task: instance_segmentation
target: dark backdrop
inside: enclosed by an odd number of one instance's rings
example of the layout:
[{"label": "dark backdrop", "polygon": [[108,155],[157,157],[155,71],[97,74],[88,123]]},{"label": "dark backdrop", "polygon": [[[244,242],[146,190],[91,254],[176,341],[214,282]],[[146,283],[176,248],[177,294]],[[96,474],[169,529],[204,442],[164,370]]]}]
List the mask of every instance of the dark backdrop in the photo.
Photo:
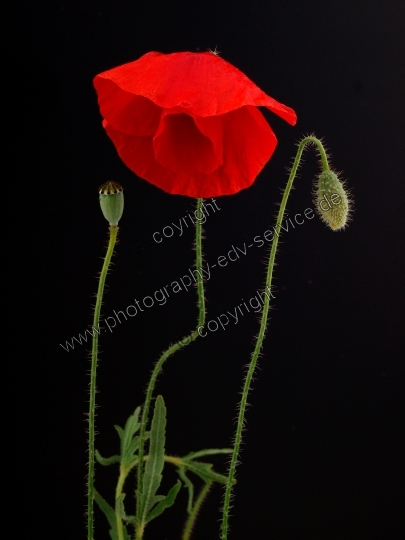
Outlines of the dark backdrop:
[{"label": "dark backdrop", "polygon": [[[397,0],[320,2],[316,0],[231,2],[57,1],[51,9],[35,6],[23,18],[26,70],[31,87],[26,105],[29,173],[21,182],[31,181],[30,204],[37,211],[25,237],[36,242],[29,328],[34,361],[27,364],[34,395],[29,407],[33,411],[37,452],[33,473],[44,494],[34,499],[48,508],[52,532],[47,538],[85,539],[85,498],[86,450],[85,419],[89,365],[87,345],[66,353],[61,345],[91,324],[91,308],[107,234],[107,224],[99,211],[97,187],[112,178],[125,186],[125,211],[103,311],[106,317],[185,274],[193,263],[192,231],[155,243],[151,236],[195,208],[192,199],[167,194],[135,176],[124,166],[103,129],[91,78],[98,73],[137,58],[147,52],[201,51],[217,48],[223,58],[240,68],[265,92],[296,110],[299,121],[294,129],[273,114],[263,111],[280,141],[274,155],[251,188],[231,197],[217,198],[219,209],[205,224],[205,260],[213,265],[218,256],[264,232],[272,224],[298,138],[310,132],[325,138],[335,168],[346,178],[355,200],[353,221],[345,232],[332,233],[316,217],[284,235],[277,257],[273,310],[259,370],[251,393],[231,526],[231,539],[400,539],[403,533],[404,367],[403,317],[404,163],[404,6]],[[224,447],[230,445],[243,373],[259,326],[253,313],[225,331],[212,332],[169,360],[157,386],[168,407],[167,452],[179,455],[206,447]],[[117,451],[117,437],[112,424],[121,424],[141,401],[151,367],[163,349],[194,327],[197,313],[195,291],[172,295],[165,306],[156,306],[102,335],[98,390],[97,446],[105,456]],[[262,247],[214,272],[206,286],[208,321],[252,296],[263,284],[267,251]],[[318,166],[312,151],[308,152],[288,205],[290,217],[312,206],[311,183]],[[145,538],[178,539],[185,513],[185,492],[176,504],[148,528]],[[217,485],[201,512],[194,539],[217,538],[222,491]],[[116,470],[97,468],[97,487],[112,502]],[[97,540],[109,538],[104,517],[97,513]],[[216,469],[225,472],[225,459],[216,459]]]}]

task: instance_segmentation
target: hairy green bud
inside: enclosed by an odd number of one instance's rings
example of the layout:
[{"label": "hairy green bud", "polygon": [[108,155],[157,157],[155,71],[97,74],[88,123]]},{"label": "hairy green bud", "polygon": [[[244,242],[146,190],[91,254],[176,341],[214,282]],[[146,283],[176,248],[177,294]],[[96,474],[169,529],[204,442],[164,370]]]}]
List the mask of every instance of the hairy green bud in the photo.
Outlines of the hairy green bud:
[{"label": "hairy green bud", "polygon": [[322,220],[334,231],[344,228],[348,221],[350,210],[350,200],[346,192],[342,183],[339,179],[336,173],[328,169],[323,171],[319,176],[315,191],[315,203],[317,211]]},{"label": "hairy green bud", "polygon": [[99,187],[100,201],[100,205],[104,216],[111,226],[117,226],[119,221],[122,217],[124,205],[123,187],[118,182],[110,181]]}]

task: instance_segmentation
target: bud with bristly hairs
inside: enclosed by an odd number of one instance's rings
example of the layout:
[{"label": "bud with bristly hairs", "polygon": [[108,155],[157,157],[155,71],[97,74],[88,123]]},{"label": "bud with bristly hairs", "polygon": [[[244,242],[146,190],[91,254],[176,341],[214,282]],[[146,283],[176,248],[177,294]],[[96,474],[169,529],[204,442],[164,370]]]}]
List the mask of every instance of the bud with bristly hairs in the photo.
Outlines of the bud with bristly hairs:
[{"label": "bud with bristly hairs", "polygon": [[321,219],[334,231],[345,228],[348,222],[350,215],[350,209],[351,201],[350,196],[346,191],[343,183],[339,178],[337,174],[331,170],[327,169],[322,171],[318,178],[314,191],[314,201],[318,213]]}]

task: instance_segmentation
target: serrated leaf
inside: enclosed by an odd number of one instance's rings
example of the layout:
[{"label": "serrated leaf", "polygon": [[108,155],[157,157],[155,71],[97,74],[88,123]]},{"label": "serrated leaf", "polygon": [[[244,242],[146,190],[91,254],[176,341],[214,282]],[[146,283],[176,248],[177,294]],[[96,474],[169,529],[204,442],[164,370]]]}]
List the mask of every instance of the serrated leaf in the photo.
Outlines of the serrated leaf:
[{"label": "serrated leaf", "polygon": [[136,436],[127,444],[126,451],[123,457],[126,461],[129,461],[133,459],[136,450],[137,450],[139,446],[140,436]]},{"label": "serrated leaf", "polygon": [[141,523],[146,523],[146,518],[152,506],[156,492],[160,485],[162,478],[162,473],[164,465],[165,430],[166,422],[166,410],[162,396],[158,396],[155,403],[154,413],[151,425],[150,436],[150,441],[149,456],[145,466],[145,471],[143,481],[143,487],[140,500],[141,502]]},{"label": "serrated leaf", "polygon": [[124,499],[126,495],[127,494],[123,493],[116,499],[116,503],[115,507],[116,509],[116,513],[120,518],[128,523],[135,524],[135,516],[130,516],[126,515],[124,504]]},{"label": "serrated leaf", "polygon": [[116,517],[114,509],[113,509],[97,491],[98,490],[94,490],[94,498],[98,505],[105,515],[111,527],[112,528],[116,528]]},{"label": "serrated leaf", "polygon": [[[125,456],[124,457],[125,463],[127,464],[133,461],[135,457],[135,453],[138,449],[140,440],[139,436],[135,436],[130,442],[128,445]],[[149,432],[145,432],[145,441],[149,439]]]},{"label": "serrated leaf", "polygon": [[211,470],[213,465],[212,464],[192,461],[184,461],[183,465],[186,469],[191,471],[199,476],[204,482],[213,481],[220,483],[227,483],[227,477],[216,472]]},{"label": "serrated leaf", "polygon": [[123,444],[124,438],[124,431],[120,426],[116,425],[114,425],[114,427],[117,431],[119,435],[120,439],[120,451],[122,457]]},{"label": "serrated leaf", "polygon": [[221,449],[208,449],[190,453],[183,458],[181,459],[186,460],[192,460],[199,457],[203,457],[208,455],[225,454],[231,454],[234,450],[230,448],[223,448]]},{"label": "serrated leaf", "polygon": [[175,485],[171,488],[167,496],[163,496],[163,500],[152,509],[149,513],[146,519],[146,523],[150,521],[161,514],[167,508],[173,505],[177,495],[181,487],[181,482],[177,481]]},{"label": "serrated leaf", "polygon": [[116,499],[115,506],[115,511],[118,516],[122,519],[126,519],[126,515],[123,501],[126,495],[127,494],[123,493]]},{"label": "serrated leaf", "polygon": [[154,497],[153,496],[153,500],[152,505],[154,505],[164,499],[166,497],[163,495],[158,495]]},{"label": "serrated leaf", "polygon": [[194,486],[192,482],[187,476],[184,467],[179,467],[177,470],[180,477],[184,482],[188,490],[188,497],[187,512],[190,516],[192,509],[194,494]]},{"label": "serrated leaf", "polygon": [[95,457],[98,463],[99,463],[104,466],[107,466],[115,463],[119,463],[121,459],[121,457],[117,455],[109,457],[110,458],[104,458],[96,449],[95,453]]},{"label": "serrated leaf", "polygon": [[[134,444],[132,448],[128,449],[128,453],[126,457],[122,460],[122,463],[128,474],[128,472],[134,467],[138,465],[138,457],[135,452],[137,451],[139,447],[139,438],[135,436],[135,439],[138,439]],[[149,439],[149,433],[145,433],[145,441]],[[131,454],[131,450],[133,450],[132,452]]]},{"label": "serrated leaf", "polygon": [[[125,467],[128,470],[132,469],[137,463],[137,459],[136,452],[138,452],[140,439],[139,436],[135,436],[130,442],[127,447],[126,452],[122,460]],[[147,432],[146,431],[144,441],[148,440],[151,433]]]},{"label": "serrated leaf", "polygon": [[[117,527],[116,519],[116,515],[114,510],[96,490],[94,490],[94,498],[100,508],[105,515],[111,528],[109,532],[112,540],[118,540]],[[131,540],[129,535],[124,524],[123,525],[123,534],[124,540]]]},{"label": "serrated leaf", "polygon": [[140,428],[140,424],[138,421],[141,408],[138,406],[133,415],[130,416],[127,421],[124,430],[122,440],[122,445],[121,454],[124,459],[128,453],[128,450],[132,440],[136,432]]}]

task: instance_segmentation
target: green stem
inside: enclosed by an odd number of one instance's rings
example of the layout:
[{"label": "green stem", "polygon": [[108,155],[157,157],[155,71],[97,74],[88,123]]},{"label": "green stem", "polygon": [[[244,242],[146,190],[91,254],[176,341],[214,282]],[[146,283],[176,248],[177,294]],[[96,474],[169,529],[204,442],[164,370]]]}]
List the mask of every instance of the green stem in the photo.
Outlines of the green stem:
[{"label": "green stem", "polygon": [[214,482],[210,481],[205,484],[202,489],[197,498],[190,515],[187,520],[182,536],[182,540],[190,540],[197,516],[204,501],[213,483]]},{"label": "green stem", "polygon": [[[259,333],[256,339],[254,350],[251,359],[245,378],[239,409],[236,431],[234,439],[234,446],[228,473],[228,478],[225,491],[221,530],[221,540],[227,540],[228,527],[230,504],[232,496],[232,487],[234,482],[236,467],[239,460],[239,454],[245,417],[246,406],[251,384],[265,334],[267,323],[269,308],[269,300],[270,294],[265,294],[265,298],[262,313]],[[266,278],[265,291],[270,292],[271,288],[275,258],[279,237],[281,233],[281,226],[288,198],[306,145],[311,144],[316,145],[320,155],[323,170],[328,170],[329,168],[326,152],[321,142],[315,136],[308,136],[301,141],[291,170],[278,213],[273,240],[271,248]]]},{"label": "green stem", "polygon": [[[115,497],[117,501],[121,495],[124,484],[130,470],[125,470],[121,463],[120,468],[120,472],[118,482],[117,484]],[[115,515],[116,515],[117,534],[118,540],[124,540],[124,534],[122,520],[119,514],[116,509]]]},{"label": "green stem", "polygon": [[[196,237],[195,241],[196,253],[197,287],[199,312],[198,317],[198,323],[196,329],[190,334],[178,342],[170,346],[161,356],[155,365],[147,388],[145,402],[142,412],[140,435],[139,452],[138,457],[139,463],[143,463],[145,436],[146,428],[149,414],[150,406],[157,378],[166,360],[178,350],[184,347],[196,339],[199,335],[198,331],[200,327],[204,326],[206,313],[205,308],[204,287],[202,275],[202,227],[201,220],[196,219]],[[143,535],[143,528],[140,522],[141,514],[141,506],[140,504],[143,487],[143,466],[139,466],[137,473],[137,502],[136,515],[137,519],[136,534],[136,540],[141,540]],[[203,198],[197,199],[197,215],[202,216],[202,210]]]},{"label": "green stem", "polygon": [[94,484],[95,430],[95,408],[96,386],[96,375],[98,359],[98,342],[100,313],[106,277],[111,260],[117,236],[118,230],[118,226],[110,226],[109,231],[109,243],[100,276],[99,281],[93,320],[92,358],[91,363],[90,386],[89,407],[88,430],[89,434],[88,449],[89,454],[88,471],[88,503],[87,514],[88,540],[93,540],[94,536],[94,515],[93,511],[94,501]]},{"label": "green stem", "polygon": [[[117,501],[122,494],[124,485],[127,478],[132,469],[138,466],[138,460],[136,459],[125,468],[121,462],[120,466],[120,470],[118,482],[116,487],[115,500]],[[164,461],[171,464],[180,469],[189,469],[193,470],[193,461],[190,462],[191,456],[187,455],[187,459],[175,456],[164,455]],[[193,454],[193,460],[195,457],[219,454],[230,454],[233,449],[210,449],[200,451]],[[116,518],[117,532],[118,540],[124,540],[124,533],[122,520],[118,512],[115,512]],[[190,515],[194,515],[192,522],[194,522],[197,514],[205,496],[205,494],[201,500],[198,498],[196,502],[197,508],[194,508]],[[193,525],[191,522],[185,530],[189,530],[190,535]],[[143,464],[149,459],[149,455],[143,455]],[[222,481],[221,475],[217,474],[215,480],[218,481]],[[210,485],[215,481],[213,480],[207,481]],[[190,521],[191,517],[187,520]],[[208,487],[206,494],[208,493]]]}]

